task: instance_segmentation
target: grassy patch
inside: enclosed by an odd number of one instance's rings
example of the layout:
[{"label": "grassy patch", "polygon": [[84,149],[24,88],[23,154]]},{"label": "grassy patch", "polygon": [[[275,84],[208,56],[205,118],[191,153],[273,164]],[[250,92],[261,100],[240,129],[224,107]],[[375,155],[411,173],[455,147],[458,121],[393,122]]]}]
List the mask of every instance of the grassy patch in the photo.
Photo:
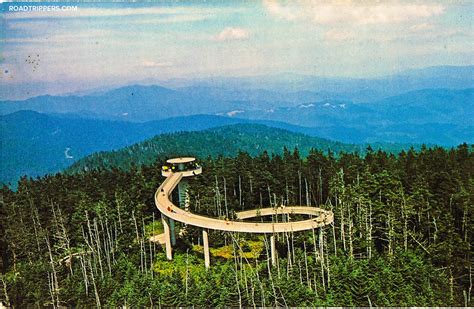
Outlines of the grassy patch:
[{"label": "grassy patch", "polygon": [[[263,239],[259,240],[239,240],[239,247],[235,247],[235,253],[240,257],[251,259],[258,259],[261,253],[264,248]],[[218,257],[226,259],[231,259],[235,257],[234,253],[234,249],[231,243],[230,245],[223,246],[216,248],[210,248],[210,254],[214,257]],[[199,245],[194,245],[192,250],[196,252],[203,253],[203,246]]]},{"label": "grassy patch", "polygon": [[160,234],[164,232],[163,224],[162,224],[161,220],[155,220],[155,221],[150,223],[145,226],[145,230],[146,236],[147,238]]}]

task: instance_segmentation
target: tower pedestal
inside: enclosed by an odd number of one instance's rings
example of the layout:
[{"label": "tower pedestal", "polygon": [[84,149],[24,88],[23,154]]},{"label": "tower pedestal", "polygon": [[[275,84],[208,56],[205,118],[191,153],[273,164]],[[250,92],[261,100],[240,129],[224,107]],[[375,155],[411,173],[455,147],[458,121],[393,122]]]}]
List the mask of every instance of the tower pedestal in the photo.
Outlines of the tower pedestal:
[{"label": "tower pedestal", "polygon": [[205,267],[208,268],[210,267],[210,254],[209,249],[208,234],[207,230],[203,229],[202,233],[203,237],[204,256],[205,262]]},{"label": "tower pedestal", "polygon": [[166,256],[168,260],[172,260],[172,252],[171,239],[171,235],[170,226],[168,220],[169,220],[166,216],[162,215],[162,220],[164,231],[165,240]]},{"label": "tower pedestal", "polygon": [[172,247],[173,246],[177,245],[176,244],[175,224],[175,221],[172,219],[169,219],[170,237]]},{"label": "tower pedestal", "polygon": [[275,266],[276,264],[276,251],[275,236],[273,235],[271,236],[270,236],[271,254],[271,258],[272,266]]}]

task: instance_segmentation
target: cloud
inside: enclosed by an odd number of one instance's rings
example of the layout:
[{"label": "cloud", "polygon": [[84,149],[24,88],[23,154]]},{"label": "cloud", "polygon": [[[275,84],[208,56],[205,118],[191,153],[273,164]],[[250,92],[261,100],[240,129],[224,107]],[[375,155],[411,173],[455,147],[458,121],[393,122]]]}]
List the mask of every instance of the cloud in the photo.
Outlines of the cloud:
[{"label": "cloud", "polygon": [[143,67],[148,68],[166,67],[172,66],[172,63],[170,62],[156,62],[152,60],[146,60],[141,63],[141,64]]},{"label": "cloud", "polygon": [[410,31],[411,30],[414,32],[422,31],[431,30],[434,28],[434,25],[426,23],[422,23],[420,24],[416,24],[410,27]]},{"label": "cloud", "polygon": [[241,28],[228,27],[224,29],[214,38],[219,41],[240,40],[244,40],[249,38],[250,34],[248,30]]},{"label": "cloud", "polygon": [[160,18],[155,17],[143,19],[136,19],[130,22],[136,25],[144,25],[161,24],[184,23],[196,22],[211,19],[213,15],[209,14],[198,15],[186,14],[181,14],[179,15],[172,15]]},{"label": "cloud", "polygon": [[323,25],[346,24],[356,25],[401,23],[407,21],[417,20],[421,18],[427,18],[442,14],[445,8],[442,5],[433,3],[419,4],[412,4],[405,2],[396,1],[390,2],[376,2],[364,1],[362,2],[337,0],[323,1],[310,1],[300,0],[283,4],[276,0],[264,0],[263,4],[267,11],[273,15],[290,21],[295,20],[304,20]]},{"label": "cloud", "polygon": [[264,0],[263,2],[264,6],[272,15],[288,20],[294,20],[298,17],[292,12],[292,8],[285,6],[281,6],[278,1],[270,0]]}]

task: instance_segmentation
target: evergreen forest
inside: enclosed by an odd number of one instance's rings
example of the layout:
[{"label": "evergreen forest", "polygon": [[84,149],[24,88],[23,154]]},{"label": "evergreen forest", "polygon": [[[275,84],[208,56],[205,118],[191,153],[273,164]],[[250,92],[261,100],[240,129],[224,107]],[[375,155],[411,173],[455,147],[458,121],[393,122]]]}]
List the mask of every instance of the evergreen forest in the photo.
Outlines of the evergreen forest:
[{"label": "evergreen forest", "polygon": [[52,307],[183,306],[215,307],[234,306],[258,307],[265,306],[472,306],[472,250],[474,207],[474,146],[465,144],[451,149],[438,147],[411,149],[395,154],[369,148],[362,153],[310,150],[301,154],[297,148],[287,149],[275,154],[264,151],[257,154],[241,151],[234,155],[198,157],[204,173],[189,180],[191,211],[205,215],[231,219],[236,211],[285,205],[304,205],[332,210],[335,222],[331,225],[311,231],[277,235],[278,260],[275,266],[270,265],[269,235],[245,234],[210,231],[211,268],[205,269],[200,229],[177,225],[177,245],[173,249],[173,261],[167,261],[162,245],[148,240],[162,232],[160,213],[154,205],[154,192],[163,181],[160,170],[166,158],[160,157],[149,163],[136,162],[120,169],[112,165],[35,178],[21,178],[15,191],[5,186],[1,189],[0,212],[1,279],[0,301],[15,308],[48,306]]}]

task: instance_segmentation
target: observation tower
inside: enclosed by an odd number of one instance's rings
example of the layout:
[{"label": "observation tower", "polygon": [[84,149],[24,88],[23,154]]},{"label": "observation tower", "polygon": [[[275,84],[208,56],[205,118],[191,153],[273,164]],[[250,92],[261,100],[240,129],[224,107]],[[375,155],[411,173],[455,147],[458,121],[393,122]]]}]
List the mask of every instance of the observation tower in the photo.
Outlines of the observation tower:
[{"label": "observation tower", "polygon": [[[183,178],[178,184],[178,188],[179,206],[189,212],[189,206],[190,200],[188,190],[188,183],[187,178],[193,176],[197,175],[202,173],[202,169],[197,163],[195,158],[191,157],[181,157],[179,158],[168,159],[166,162],[167,164],[162,167],[162,176],[169,177],[173,173],[177,172],[181,173]],[[173,219],[169,219],[169,223],[171,243],[174,246],[176,243],[175,228],[175,224]]]},{"label": "observation tower", "polygon": [[[174,221],[178,221],[184,224],[195,226],[202,228],[205,266],[210,268],[210,257],[208,235],[209,229],[233,232],[270,234],[271,258],[272,264],[276,265],[275,233],[304,231],[323,227],[333,222],[333,212],[316,207],[306,206],[296,206],[276,207],[248,210],[236,213],[237,221],[218,219],[195,214],[189,211],[189,195],[187,189],[187,178],[203,173],[202,168],[196,162],[195,158],[189,157],[167,159],[167,165],[162,167],[162,174],[166,179],[157,190],[155,194],[155,205],[161,213],[164,230],[164,238],[167,259],[172,261],[172,246],[176,243]],[[243,222],[246,219],[265,216],[292,215],[294,214],[308,215],[310,219],[288,222]],[[172,192],[178,186],[179,196],[179,207],[171,201]]]}]

